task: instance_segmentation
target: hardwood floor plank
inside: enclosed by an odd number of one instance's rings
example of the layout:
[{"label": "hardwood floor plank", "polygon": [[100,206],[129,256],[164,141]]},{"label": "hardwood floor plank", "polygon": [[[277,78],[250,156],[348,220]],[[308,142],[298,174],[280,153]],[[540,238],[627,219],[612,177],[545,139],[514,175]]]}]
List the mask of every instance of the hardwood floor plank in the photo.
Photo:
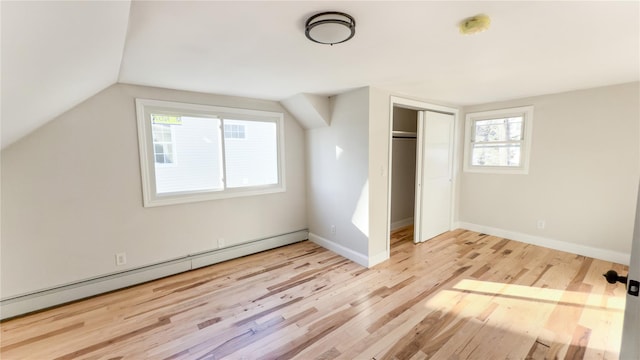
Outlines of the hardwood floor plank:
[{"label": "hardwood floor plank", "polygon": [[470,266],[465,266],[467,267],[458,268],[454,270],[451,276],[446,279],[441,283],[437,283],[432,287],[425,290],[419,294],[415,297],[405,302],[391,311],[387,313],[375,323],[366,330],[370,333],[374,332],[378,329],[383,326],[392,319],[396,317],[407,309],[415,305],[425,299],[432,294],[438,290],[440,285],[445,285],[454,280],[461,274],[470,268]]},{"label": "hardwood floor plank", "polygon": [[620,342],[625,296],[624,286],[607,284],[601,274],[611,268],[621,272],[627,271],[624,266],[460,229],[446,233],[420,244],[413,244],[413,229],[407,226],[392,233],[391,259],[368,270],[308,241],[225,262],[0,323],[0,358],[5,359],[215,359],[502,359],[617,359]]},{"label": "hardwood floor plank", "polygon": [[591,333],[591,329],[586,328],[581,326],[577,326],[574,332],[572,340],[566,355],[565,356],[565,360],[582,360],[585,355],[586,349],[588,345]]},{"label": "hardwood floor plank", "polygon": [[55,360],[61,360],[74,359],[111,345],[116,344],[121,341],[135,337],[139,335],[163,326],[170,324],[170,319],[168,318],[163,318],[154,323],[117,336],[85,347],[55,358]]},{"label": "hardwood floor plank", "polygon": [[314,360],[331,360],[336,358],[340,356],[340,352],[334,347],[319,355],[321,356],[319,356],[314,358]]},{"label": "hardwood floor plank", "polygon": [[7,352],[15,348],[24,347],[41,340],[63,334],[70,331],[83,327],[85,325],[84,322],[80,322],[68,326],[51,331],[47,333],[42,334],[30,337],[18,342],[8,345],[0,347],[0,352]]},{"label": "hardwood floor plank", "polygon": [[546,359],[546,355],[549,350],[549,346],[543,343],[538,340],[536,340],[532,346],[530,350],[525,359],[528,360]]}]

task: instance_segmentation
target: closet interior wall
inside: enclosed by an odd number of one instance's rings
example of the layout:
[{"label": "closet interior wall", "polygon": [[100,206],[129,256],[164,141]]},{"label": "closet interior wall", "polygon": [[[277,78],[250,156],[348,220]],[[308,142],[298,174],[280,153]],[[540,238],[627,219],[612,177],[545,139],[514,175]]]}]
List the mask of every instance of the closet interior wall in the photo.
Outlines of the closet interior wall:
[{"label": "closet interior wall", "polygon": [[394,107],[393,112],[393,128],[394,134],[392,142],[392,178],[391,201],[391,229],[393,230],[414,223],[415,193],[416,163],[416,139],[418,111],[398,107]]}]

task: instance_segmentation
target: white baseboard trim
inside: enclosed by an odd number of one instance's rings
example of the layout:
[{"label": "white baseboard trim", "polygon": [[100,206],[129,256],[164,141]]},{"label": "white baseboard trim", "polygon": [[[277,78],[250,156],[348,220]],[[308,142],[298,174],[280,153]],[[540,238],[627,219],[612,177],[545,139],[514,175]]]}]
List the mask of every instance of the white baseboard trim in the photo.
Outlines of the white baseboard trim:
[{"label": "white baseboard trim", "polygon": [[298,231],[245,243],[230,247],[196,254],[152,265],[117,273],[45,290],[6,299],[0,301],[0,319],[5,319],[88,297],[134,285],[172,275],[235,258],[256,253],[305,240],[309,238],[309,234],[307,230]]},{"label": "white baseboard trim", "polygon": [[630,254],[584,245],[557,240],[493,227],[464,222],[458,222],[456,227],[482,233],[505,238],[534,245],[585,256],[626,265],[629,265],[630,259]]},{"label": "white baseboard trim", "polygon": [[408,218],[407,218],[396,221],[391,223],[390,226],[391,231],[395,230],[399,228],[414,224],[414,218],[412,217]]},{"label": "white baseboard trim", "polygon": [[373,256],[369,258],[368,267],[372,267],[389,259],[391,257],[390,256],[389,252],[385,250],[386,251],[384,251]]},{"label": "white baseboard trim", "polygon": [[193,255],[191,263],[193,269],[202,267],[225,261],[247,255],[295,243],[309,238],[309,232],[303,229],[302,231],[294,232],[239,245],[199,254]]},{"label": "white baseboard trim", "polygon": [[337,243],[310,232],[309,235],[309,240],[323,247],[340,255],[357,263],[362,266],[369,267],[369,260],[368,256],[362,254]]}]

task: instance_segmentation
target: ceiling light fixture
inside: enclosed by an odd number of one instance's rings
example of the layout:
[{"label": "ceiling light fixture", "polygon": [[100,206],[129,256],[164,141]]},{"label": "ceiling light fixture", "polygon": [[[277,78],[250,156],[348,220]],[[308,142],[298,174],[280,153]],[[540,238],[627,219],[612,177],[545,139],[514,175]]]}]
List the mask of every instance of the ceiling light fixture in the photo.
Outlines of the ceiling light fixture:
[{"label": "ceiling light fixture", "polygon": [[491,20],[488,15],[480,14],[463,20],[459,25],[459,29],[461,34],[468,35],[478,33],[489,29],[490,24]]},{"label": "ceiling light fixture", "polygon": [[345,42],[350,39],[355,35],[355,21],[353,17],[345,13],[332,11],[319,13],[310,17],[306,22],[305,27],[305,34],[308,39],[316,43],[332,45]]}]

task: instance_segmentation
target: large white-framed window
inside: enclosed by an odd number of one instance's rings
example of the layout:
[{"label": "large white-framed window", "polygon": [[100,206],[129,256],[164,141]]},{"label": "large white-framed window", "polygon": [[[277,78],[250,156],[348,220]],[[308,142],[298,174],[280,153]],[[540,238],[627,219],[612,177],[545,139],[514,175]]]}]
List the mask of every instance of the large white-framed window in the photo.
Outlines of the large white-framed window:
[{"label": "large white-framed window", "polygon": [[464,171],[469,172],[498,173],[505,174],[528,174],[531,149],[533,120],[533,105],[513,108],[502,109],[470,113],[466,114],[465,141],[465,150]]},{"label": "large white-framed window", "polygon": [[272,193],[285,191],[283,114],[276,112],[192,104],[146,99],[136,99],[137,117],[144,203],[145,207]]}]

